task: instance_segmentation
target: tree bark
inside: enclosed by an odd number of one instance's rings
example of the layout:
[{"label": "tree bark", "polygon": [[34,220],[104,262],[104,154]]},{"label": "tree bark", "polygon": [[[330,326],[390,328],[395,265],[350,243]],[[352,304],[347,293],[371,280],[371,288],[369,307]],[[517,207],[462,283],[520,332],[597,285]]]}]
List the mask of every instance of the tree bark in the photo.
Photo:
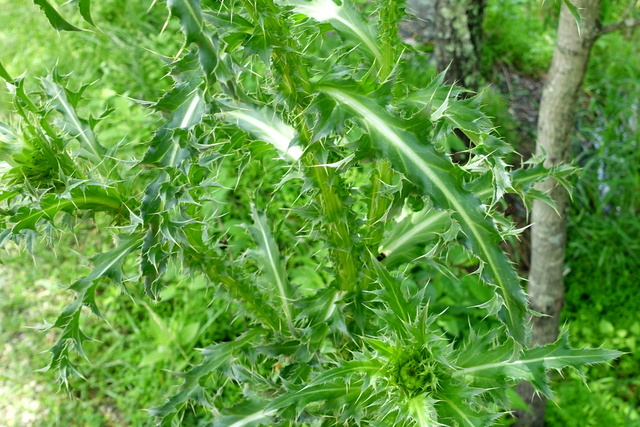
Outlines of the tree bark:
[{"label": "tree bark", "polygon": [[436,61],[436,66],[439,72],[447,70],[446,79],[447,84],[457,84],[472,90],[477,90],[480,83],[480,68],[481,50],[483,31],[482,27],[486,0],[407,0],[407,11],[414,17],[400,24],[401,35],[407,43],[415,45],[430,42],[434,43],[434,54]]},{"label": "tree bark", "polygon": [[411,45],[416,46],[422,45],[433,42],[435,38],[435,27],[434,23],[435,5],[435,0],[407,0],[407,6],[406,11],[409,15],[400,24],[400,33],[405,42]]},{"label": "tree bark", "polygon": [[[580,31],[574,18],[564,3],[561,10],[556,47],[542,96],[539,114],[536,153],[540,155],[546,153],[545,165],[549,167],[569,161],[570,138],[574,128],[578,98],[588,63],[591,49],[599,34],[601,0],[572,0],[580,12],[582,19]],[[549,193],[556,204],[557,211],[543,202],[535,201],[532,210],[532,220],[531,265],[528,288],[530,308],[546,317],[532,317],[532,345],[541,345],[556,341],[558,334],[560,312],[564,302],[563,272],[566,237],[566,219],[568,200],[567,192],[552,178],[538,185],[538,189]],[[519,386],[518,390],[533,412],[517,412],[518,422],[514,425],[533,427],[544,426],[546,399],[535,395],[529,383]]]},{"label": "tree bark", "polygon": [[435,0],[435,54],[437,67],[439,71],[447,70],[446,77],[446,82],[450,84],[456,83],[468,89],[477,90],[480,83],[480,68],[481,48],[483,31],[482,26],[486,0]]}]

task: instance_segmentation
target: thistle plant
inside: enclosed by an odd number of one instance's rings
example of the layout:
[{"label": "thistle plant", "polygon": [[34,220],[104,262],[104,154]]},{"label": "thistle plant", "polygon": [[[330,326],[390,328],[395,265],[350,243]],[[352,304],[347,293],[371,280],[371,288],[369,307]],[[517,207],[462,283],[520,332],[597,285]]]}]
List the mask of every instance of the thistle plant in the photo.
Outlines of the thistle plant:
[{"label": "thistle plant", "polygon": [[[65,387],[82,369],[83,344],[90,339],[82,330],[82,307],[101,317],[98,288],[114,284],[133,297],[132,288],[142,286],[148,299],[158,300],[162,294],[164,271],[172,264],[186,274],[203,274],[217,292],[216,297],[236,302],[248,328],[234,340],[201,348],[202,360],[180,375],[183,383],[148,412],[164,425],[179,424],[188,405],[202,405],[215,426],[270,425],[489,425],[510,408],[508,392],[520,381],[530,381],[539,392],[552,398],[546,372],[608,361],[620,353],[602,349],[571,349],[566,332],[553,344],[529,347],[527,303],[520,276],[498,244],[521,232],[500,210],[504,193],[517,193],[528,207],[534,198],[550,200],[532,184],[551,175],[563,183],[571,167],[543,168],[541,159],[533,159],[515,170],[506,163],[513,147],[496,136],[490,119],[481,112],[481,96],[444,84],[442,75],[426,82],[410,72],[412,54],[401,44],[396,27],[405,14],[402,2],[379,0],[371,14],[364,14],[349,0],[242,0],[232,1],[166,0],[170,18],[181,23],[184,47],[166,62],[175,85],[159,99],[144,103],[164,118],[153,135],[148,135],[145,154],[138,156],[124,143],[111,147],[102,146],[96,127],[108,114],[84,117],[77,113],[85,87],[72,91],[71,77],[52,71],[34,92],[27,92],[23,78],[13,78],[0,65],[0,73],[14,97],[15,124],[1,126],[2,182],[0,197],[0,245],[12,241],[30,246],[55,232],[73,232],[73,224],[90,218],[109,227],[115,242],[113,248],[93,258],[93,270],[67,287],[74,299],[46,329],[60,330],[48,368],[57,370]],[[431,278],[440,273],[477,296],[473,305],[453,305],[432,292]],[[243,390],[232,406],[220,407],[210,377],[222,378]],[[37,1],[56,30],[76,30],[45,0]],[[453,162],[450,146],[461,132],[471,141],[464,162]],[[464,331],[456,336],[442,324],[450,310]],[[453,255],[458,254],[471,266],[462,278]],[[93,26],[88,1],[79,1],[81,16]]]}]

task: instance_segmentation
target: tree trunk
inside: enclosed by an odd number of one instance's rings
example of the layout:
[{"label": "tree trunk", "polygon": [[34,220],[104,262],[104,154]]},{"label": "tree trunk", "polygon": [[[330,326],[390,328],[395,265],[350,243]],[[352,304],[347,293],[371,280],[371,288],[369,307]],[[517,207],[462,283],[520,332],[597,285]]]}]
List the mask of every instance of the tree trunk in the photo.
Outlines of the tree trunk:
[{"label": "tree trunk", "polygon": [[447,69],[446,82],[450,84],[455,83],[472,90],[477,90],[480,83],[480,66],[483,16],[486,0],[435,0],[435,54],[438,71]]},{"label": "tree trunk", "polygon": [[407,0],[407,10],[413,17],[400,24],[401,35],[408,44],[417,45],[432,42],[434,46],[434,54],[437,68],[439,72],[447,70],[446,81],[449,85],[455,83],[471,90],[477,90],[480,83],[480,69],[481,47],[483,31],[482,27],[486,0]]},{"label": "tree trunk", "polygon": [[406,10],[409,15],[400,23],[400,33],[405,42],[414,46],[418,46],[433,42],[435,39],[435,27],[434,23],[435,15],[435,0],[407,0],[407,6]]},{"label": "tree trunk", "polygon": [[[582,19],[580,32],[574,18],[564,3],[561,10],[556,47],[542,96],[539,114],[536,154],[547,154],[545,166],[549,167],[569,161],[570,139],[574,126],[579,94],[587,67],[591,49],[599,34],[601,0],[572,0],[580,11]],[[564,300],[563,273],[566,232],[567,193],[555,180],[550,179],[538,185],[538,189],[549,193],[556,204],[557,211],[541,201],[534,202],[532,213],[531,267],[529,277],[528,292],[531,309],[548,317],[532,317],[532,345],[551,343],[557,339],[560,313]],[[517,412],[518,422],[514,425],[533,427],[544,426],[546,400],[533,394],[530,384],[522,384],[518,390],[531,409],[531,413]]]}]

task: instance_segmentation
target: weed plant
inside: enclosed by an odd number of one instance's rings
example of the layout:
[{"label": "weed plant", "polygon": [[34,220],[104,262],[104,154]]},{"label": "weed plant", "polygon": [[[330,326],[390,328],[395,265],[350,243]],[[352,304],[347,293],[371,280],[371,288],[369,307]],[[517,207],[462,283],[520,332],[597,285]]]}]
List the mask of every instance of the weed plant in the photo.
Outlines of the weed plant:
[{"label": "weed plant", "polygon": [[[552,398],[546,371],[582,367],[619,357],[615,350],[570,348],[566,332],[553,344],[529,349],[526,299],[517,274],[498,242],[519,232],[498,207],[505,191],[521,195],[527,207],[534,198],[551,202],[531,185],[552,175],[564,184],[572,168],[543,169],[541,157],[516,170],[503,160],[513,149],[494,134],[492,122],[481,112],[479,96],[461,97],[465,89],[444,85],[442,74],[431,80],[403,79],[410,55],[400,43],[396,28],[404,9],[398,2],[379,2],[369,16],[347,1],[242,1],[216,4],[214,8],[195,0],[168,0],[172,29],[180,24],[185,46],[165,60],[174,84],[159,98],[141,102],[163,120],[152,134],[143,135],[146,151],[140,155],[123,140],[111,146],[103,143],[101,131],[109,128],[110,115],[94,113],[82,98],[84,88],[54,69],[34,87],[0,67],[13,96],[14,123],[2,126],[2,175],[0,243],[31,248],[43,239],[57,246],[58,236],[68,233],[81,237],[87,223],[110,236],[110,245],[91,258],[92,268],[67,286],[72,299],[43,330],[54,334],[47,368],[58,373],[61,385],[72,392],[80,380],[91,348],[110,345],[106,325],[148,326],[139,338],[155,344],[126,368],[167,364],[179,374],[180,385],[167,395],[163,381],[150,414],[161,424],[278,425],[370,424],[389,425],[488,425],[511,408],[510,391],[520,381],[531,381],[538,391]],[[93,23],[88,1],[77,2],[82,19],[66,21],[47,0],[38,1],[54,29],[69,31]],[[112,319],[107,312],[111,298],[132,301],[145,309]],[[457,145],[456,132],[462,132],[473,142],[463,163],[452,162],[450,149]],[[171,280],[184,275],[197,279],[182,287]],[[220,331],[221,316],[231,312],[233,319]],[[181,311],[167,309],[173,301]],[[99,361],[108,366],[108,353]]]}]

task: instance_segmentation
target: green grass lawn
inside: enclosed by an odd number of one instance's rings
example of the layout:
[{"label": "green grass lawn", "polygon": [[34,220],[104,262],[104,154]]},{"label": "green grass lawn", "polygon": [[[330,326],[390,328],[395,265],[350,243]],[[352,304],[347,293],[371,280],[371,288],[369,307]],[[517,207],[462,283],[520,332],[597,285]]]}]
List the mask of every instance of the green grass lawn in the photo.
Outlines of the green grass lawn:
[{"label": "green grass lawn", "polygon": [[[227,307],[213,302],[213,292],[202,278],[167,277],[164,301],[159,304],[137,305],[116,287],[105,285],[100,296],[106,323],[86,314],[86,333],[97,340],[86,347],[85,379],[76,378],[71,396],[60,390],[55,372],[37,372],[48,365],[49,355],[46,351],[55,341],[57,330],[39,334],[32,328],[52,320],[72,300],[72,294],[63,289],[89,270],[91,255],[107,249],[111,243],[96,227],[92,219],[78,225],[81,242],[68,235],[56,236],[56,252],[42,242],[35,242],[32,255],[8,243],[0,259],[0,306],[2,314],[0,324],[0,424],[10,426],[99,426],[148,425],[152,423],[144,410],[158,403],[179,381],[168,369],[181,370],[198,354],[192,349],[226,337],[236,326],[227,314]],[[107,127],[99,128],[104,145],[125,144],[133,151],[152,134],[159,121],[135,100],[155,100],[170,84],[160,54],[177,51],[177,41],[161,32],[167,9],[161,4],[148,11],[150,2],[107,1],[93,7],[94,18],[100,28],[85,32],[57,34],[34,3],[0,0],[0,61],[11,76],[25,75],[28,85],[35,85],[35,78],[45,75],[56,67],[61,74],[73,72],[70,78],[76,83],[96,82],[84,92],[90,101],[80,107],[94,113],[112,108]],[[0,94],[0,121],[11,121],[8,91],[2,90]]]},{"label": "green grass lawn", "polygon": [[32,256],[10,247],[2,257],[4,266],[0,268],[0,307],[3,314],[0,329],[3,351],[0,357],[0,387],[3,397],[0,401],[0,411],[3,415],[3,425],[29,426],[33,425],[52,426],[86,425],[95,426],[151,425],[151,421],[144,410],[159,403],[179,381],[169,370],[181,370],[199,357],[194,347],[204,347],[210,342],[228,339],[242,324],[229,318],[229,307],[213,298],[215,293],[201,277],[184,278],[168,273],[162,303],[135,304],[115,286],[104,286],[100,299],[105,322],[85,313],[83,321],[85,332],[97,340],[85,347],[88,363],[83,364],[84,379],[76,378],[71,396],[59,390],[55,371],[36,372],[47,365],[49,357],[44,351],[54,343],[57,332],[37,333],[30,328],[51,320],[70,302],[71,294],[60,289],[88,271],[88,256],[103,248],[103,237],[94,230],[87,241],[80,243],[67,236],[60,244],[66,253],[53,253],[49,248],[38,246]]}]

